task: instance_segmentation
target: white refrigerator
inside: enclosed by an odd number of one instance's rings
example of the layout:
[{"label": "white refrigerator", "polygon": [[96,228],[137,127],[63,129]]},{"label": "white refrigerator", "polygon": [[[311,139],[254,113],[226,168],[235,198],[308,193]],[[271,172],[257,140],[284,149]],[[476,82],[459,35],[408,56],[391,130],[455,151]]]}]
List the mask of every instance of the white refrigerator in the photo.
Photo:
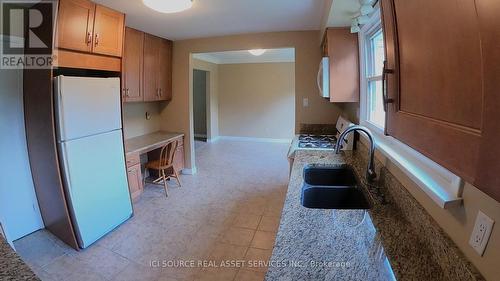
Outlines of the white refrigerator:
[{"label": "white refrigerator", "polygon": [[118,226],[132,216],[132,206],[128,186],[123,147],[120,92],[120,78],[99,78],[58,76],[54,80],[56,122],[59,159],[68,207],[80,248],[87,247]]}]

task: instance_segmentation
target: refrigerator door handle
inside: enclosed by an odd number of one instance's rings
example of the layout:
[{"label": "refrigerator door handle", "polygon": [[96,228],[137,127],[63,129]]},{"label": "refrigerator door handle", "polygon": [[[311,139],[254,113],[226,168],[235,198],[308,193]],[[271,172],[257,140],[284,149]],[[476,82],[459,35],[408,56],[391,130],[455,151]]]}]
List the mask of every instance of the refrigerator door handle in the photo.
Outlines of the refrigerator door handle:
[{"label": "refrigerator door handle", "polygon": [[63,177],[62,177],[64,184],[67,188],[67,189],[71,196],[72,191],[71,186],[71,174],[69,171],[67,156],[66,149],[66,143],[62,140],[59,144],[60,151],[59,152],[61,156],[62,159],[61,164],[63,167],[63,169],[61,169],[61,173],[63,173]]}]

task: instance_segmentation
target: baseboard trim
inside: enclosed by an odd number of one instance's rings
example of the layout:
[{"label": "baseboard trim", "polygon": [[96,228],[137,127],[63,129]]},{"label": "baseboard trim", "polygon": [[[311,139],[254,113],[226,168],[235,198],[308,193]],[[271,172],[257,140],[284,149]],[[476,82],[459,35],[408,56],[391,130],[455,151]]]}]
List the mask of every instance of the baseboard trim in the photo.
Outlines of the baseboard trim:
[{"label": "baseboard trim", "polygon": [[182,169],[181,173],[184,174],[188,175],[192,175],[196,174],[197,170],[196,167],[191,167],[193,168],[188,169],[190,168],[186,168]]},{"label": "baseboard trim", "polygon": [[261,138],[247,137],[227,136],[219,136],[218,139],[221,140],[239,141],[258,142],[277,143],[291,143],[292,139],[285,139],[265,138]]},{"label": "baseboard trim", "polygon": [[207,138],[207,142],[209,143],[213,143],[219,140],[220,138],[218,135],[217,137],[209,138]]}]

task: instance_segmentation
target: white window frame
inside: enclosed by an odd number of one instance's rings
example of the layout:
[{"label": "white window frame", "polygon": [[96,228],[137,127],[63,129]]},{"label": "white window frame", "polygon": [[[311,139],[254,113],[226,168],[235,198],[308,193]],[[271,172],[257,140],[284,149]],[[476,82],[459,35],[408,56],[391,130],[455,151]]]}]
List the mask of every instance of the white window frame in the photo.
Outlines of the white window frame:
[{"label": "white window frame", "polygon": [[[360,65],[360,124],[370,129],[373,133],[377,146],[377,151],[376,156],[390,171],[394,169],[394,165],[404,173],[408,177],[437,204],[444,209],[462,205],[462,195],[464,182],[462,179],[405,144],[392,137],[384,135],[384,130],[368,120],[369,116],[368,105],[368,82],[366,70],[367,68],[366,61],[369,55],[367,51],[368,38],[375,33],[373,32],[381,27],[380,12],[377,4],[376,11],[370,16],[370,21],[363,26],[358,34],[359,43]],[[362,134],[361,142],[368,144],[368,139]]]}]

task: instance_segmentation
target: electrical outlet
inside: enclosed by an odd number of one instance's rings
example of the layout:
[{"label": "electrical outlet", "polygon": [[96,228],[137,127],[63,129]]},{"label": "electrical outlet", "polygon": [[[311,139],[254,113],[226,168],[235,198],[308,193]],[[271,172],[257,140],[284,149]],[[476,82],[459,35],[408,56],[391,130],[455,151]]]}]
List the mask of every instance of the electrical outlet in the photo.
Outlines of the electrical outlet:
[{"label": "electrical outlet", "polygon": [[494,221],[482,212],[478,210],[478,213],[473,231],[469,241],[469,244],[475,249],[478,254],[482,256],[484,252],[493,228]]},{"label": "electrical outlet", "polygon": [[303,98],[303,107],[308,107],[309,106],[309,102],[308,98]]}]

